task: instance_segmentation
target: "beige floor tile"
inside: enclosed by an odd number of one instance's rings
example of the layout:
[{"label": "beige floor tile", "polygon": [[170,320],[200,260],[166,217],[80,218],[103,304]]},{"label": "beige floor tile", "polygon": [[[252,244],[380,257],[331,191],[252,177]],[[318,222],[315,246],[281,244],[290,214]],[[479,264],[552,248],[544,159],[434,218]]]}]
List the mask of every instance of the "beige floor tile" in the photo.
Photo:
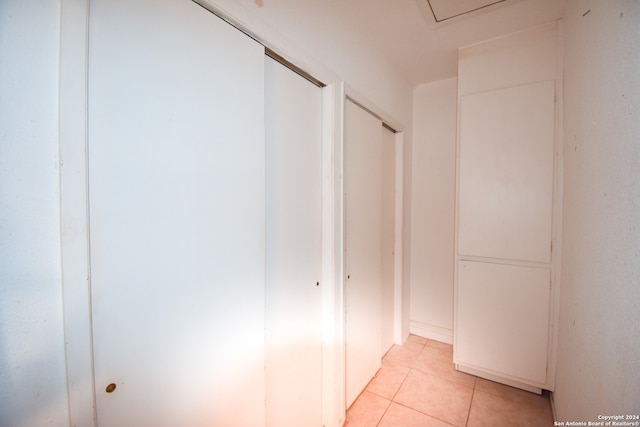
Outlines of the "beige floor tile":
[{"label": "beige floor tile", "polygon": [[427,339],[427,346],[437,348],[451,352],[453,352],[453,346],[450,344],[445,343],[434,340],[429,339],[428,341]]},{"label": "beige floor tile", "polygon": [[383,417],[378,427],[451,427],[452,425],[414,410],[392,402],[387,411]]},{"label": "beige floor tile", "polygon": [[404,381],[410,370],[410,368],[383,360],[381,368],[376,375],[370,382],[366,388],[366,390],[373,393],[390,400],[392,399]]},{"label": "beige floor tile", "polygon": [[394,401],[410,408],[457,426],[465,426],[473,392],[473,388],[462,385],[418,370],[412,369],[395,397]]},{"label": "beige floor tile", "polygon": [[469,417],[468,426],[476,427],[502,425],[519,426],[553,426],[553,421],[548,394],[539,395],[486,380],[478,378],[473,398]]},{"label": "beige floor tile", "polygon": [[410,368],[421,353],[425,345],[417,342],[405,342],[405,344],[401,346],[395,345],[385,354],[383,360]]},{"label": "beige floor tile", "polygon": [[427,345],[413,364],[413,368],[469,387],[473,388],[475,383],[476,377],[472,375],[454,370],[455,366],[453,362],[453,356],[452,352],[440,348]]},{"label": "beige floor tile", "polygon": [[456,371],[453,362],[453,349],[451,345],[410,335],[403,346],[394,345],[385,356],[380,370],[347,412],[346,427],[448,427],[452,425],[473,427],[496,426],[553,426],[548,394],[541,396]]},{"label": "beige floor tile", "polygon": [[408,338],[406,339],[405,344],[408,343],[415,343],[420,345],[424,345],[428,343],[428,339],[421,337],[416,335],[410,334]]},{"label": "beige floor tile", "polygon": [[347,412],[345,427],[373,427],[377,425],[391,402],[375,394],[369,392],[365,390],[361,394],[351,406]]}]

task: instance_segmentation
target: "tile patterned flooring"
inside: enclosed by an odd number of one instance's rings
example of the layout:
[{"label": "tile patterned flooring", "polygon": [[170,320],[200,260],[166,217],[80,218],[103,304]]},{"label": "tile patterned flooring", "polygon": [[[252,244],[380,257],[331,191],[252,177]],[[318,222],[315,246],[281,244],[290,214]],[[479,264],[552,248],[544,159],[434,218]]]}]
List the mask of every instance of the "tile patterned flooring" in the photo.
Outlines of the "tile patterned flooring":
[{"label": "tile patterned flooring", "polygon": [[538,395],[486,380],[454,370],[452,346],[413,335],[409,336],[404,345],[392,347],[383,358],[382,367],[347,412],[345,427],[433,427],[534,426],[554,426],[548,394]]}]

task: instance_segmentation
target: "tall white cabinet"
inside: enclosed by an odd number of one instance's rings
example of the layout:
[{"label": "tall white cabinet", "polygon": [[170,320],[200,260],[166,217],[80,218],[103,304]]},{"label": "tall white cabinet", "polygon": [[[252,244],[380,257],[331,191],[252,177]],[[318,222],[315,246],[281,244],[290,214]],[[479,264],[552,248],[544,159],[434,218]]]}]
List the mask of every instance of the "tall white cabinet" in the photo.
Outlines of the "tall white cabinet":
[{"label": "tall white cabinet", "polygon": [[559,213],[558,198],[558,139],[557,124],[560,117],[556,102],[560,81],[557,25],[553,23],[460,50],[458,117],[454,361],[460,370],[535,392],[553,388],[555,307]]}]

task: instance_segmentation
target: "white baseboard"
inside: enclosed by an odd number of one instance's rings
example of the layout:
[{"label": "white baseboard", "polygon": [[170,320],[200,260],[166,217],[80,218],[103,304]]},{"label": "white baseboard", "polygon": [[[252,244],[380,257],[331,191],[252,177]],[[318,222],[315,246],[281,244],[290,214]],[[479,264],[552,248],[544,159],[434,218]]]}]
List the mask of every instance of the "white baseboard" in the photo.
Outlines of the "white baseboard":
[{"label": "white baseboard", "polygon": [[430,339],[448,344],[453,344],[453,330],[451,329],[445,328],[412,320],[411,319],[409,327],[410,333],[420,336],[424,338]]}]

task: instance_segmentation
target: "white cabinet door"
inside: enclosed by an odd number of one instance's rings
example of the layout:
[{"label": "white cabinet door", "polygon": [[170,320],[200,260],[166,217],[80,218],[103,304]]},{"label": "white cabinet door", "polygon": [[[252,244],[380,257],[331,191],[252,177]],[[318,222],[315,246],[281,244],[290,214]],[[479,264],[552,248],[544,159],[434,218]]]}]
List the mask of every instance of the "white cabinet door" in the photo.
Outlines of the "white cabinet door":
[{"label": "white cabinet door", "polygon": [[88,132],[92,309],[97,419],[99,427],[144,426],[259,426],[265,423],[264,322],[265,247],[264,174],[264,48],[191,1],[155,0],[94,0],[90,2]]},{"label": "white cabinet door", "polygon": [[459,261],[457,273],[457,311],[455,344],[456,362],[462,365],[491,372],[496,375],[505,376],[527,383],[537,383],[542,386],[546,381],[549,327],[550,270],[546,268],[539,268],[468,261]]},{"label": "white cabinet door", "polygon": [[267,427],[296,426],[320,427],[322,423],[322,286],[322,267],[321,142],[322,109],[321,89],[274,60],[266,57],[266,304],[266,401]]},{"label": "white cabinet door", "polygon": [[382,125],[381,121],[350,101],[345,103],[345,164],[344,168],[345,204],[345,298],[346,318],[345,322],[346,360],[346,406],[350,406],[378,370],[381,364],[381,201],[381,159]]},{"label": "white cabinet door", "polygon": [[554,164],[554,132],[555,126],[554,81],[537,83],[465,96],[461,97],[459,159],[458,230],[458,254],[464,255],[549,263],[551,247]]}]

